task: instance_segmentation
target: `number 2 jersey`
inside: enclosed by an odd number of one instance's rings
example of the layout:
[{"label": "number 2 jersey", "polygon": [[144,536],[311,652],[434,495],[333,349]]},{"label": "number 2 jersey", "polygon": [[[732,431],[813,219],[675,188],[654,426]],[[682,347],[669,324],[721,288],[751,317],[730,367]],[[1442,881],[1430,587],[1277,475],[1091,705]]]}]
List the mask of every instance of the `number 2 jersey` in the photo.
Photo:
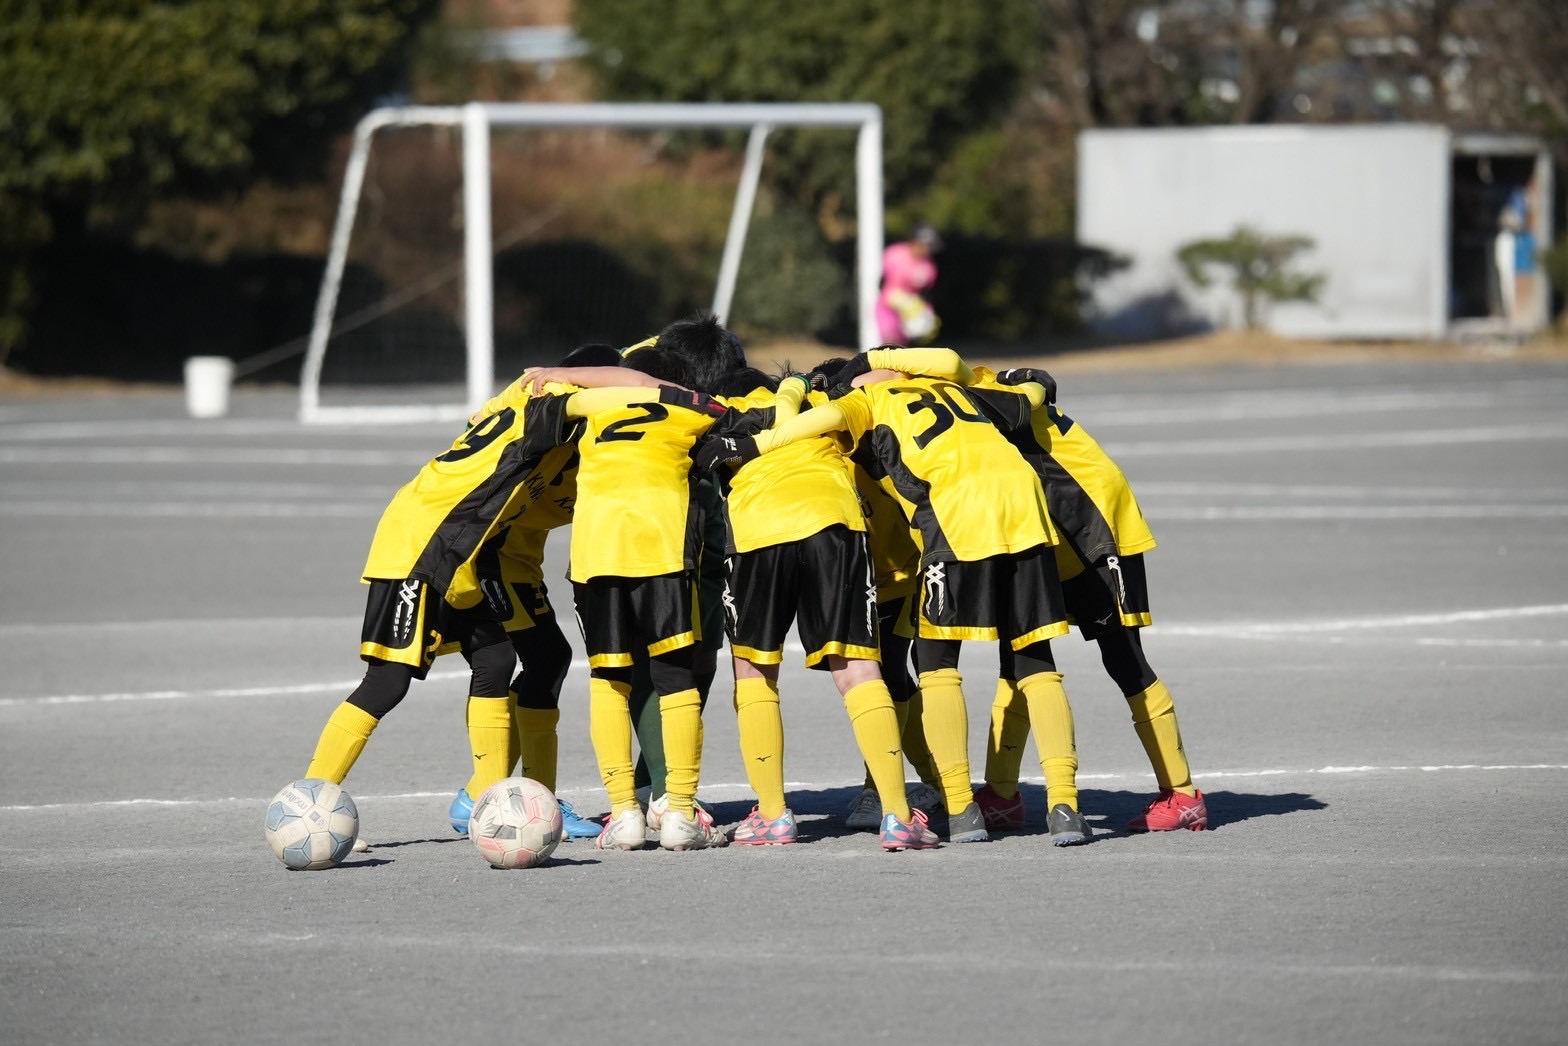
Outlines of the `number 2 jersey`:
[{"label": "number 2 jersey", "polygon": [[578,441],[577,494],[570,549],[570,579],[583,583],[597,577],[641,578],[677,573],[695,568],[700,537],[690,478],[692,446],[725,411],[718,400],[662,385],[656,402],[634,403],[586,414],[586,425]]}]

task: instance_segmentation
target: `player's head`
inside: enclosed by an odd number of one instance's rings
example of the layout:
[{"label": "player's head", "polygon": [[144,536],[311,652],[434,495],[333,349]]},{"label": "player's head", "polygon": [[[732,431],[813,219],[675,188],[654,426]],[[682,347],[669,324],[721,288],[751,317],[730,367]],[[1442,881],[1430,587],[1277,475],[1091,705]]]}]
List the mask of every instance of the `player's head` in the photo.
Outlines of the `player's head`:
[{"label": "player's head", "polygon": [[780,381],[780,378],[750,367],[743,367],[723,373],[710,391],[713,395],[733,397],[743,397],[759,389],[776,392]]},{"label": "player's head", "polygon": [[921,222],[915,229],[910,239],[911,244],[921,249],[927,256],[940,252],[944,245],[941,237],[937,230],[928,224]]},{"label": "player's head", "polygon": [[622,362],[620,351],[611,345],[603,343],[589,343],[578,346],[560,360],[558,367],[618,367]]},{"label": "player's head", "polygon": [[820,362],[805,374],[810,380],[812,388],[819,391],[826,391],[841,383],[836,379],[839,372],[852,361],[847,357],[831,357]]},{"label": "player's head", "polygon": [[738,336],[723,326],[713,314],[701,314],[691,318],[670,323],[658,333],[656,343],[658,348],[682,359],[691,369],[694,388],[706,392],[714,391],[720,378],[728,372],[746,366],[744,350]]},{"label": "player's head", "polygon": [[682,358],[665,350],[660,346],[637,349],[625,356],[620,362],[623,367],[646,374],[664,382],[695,388],[692,370]]}]

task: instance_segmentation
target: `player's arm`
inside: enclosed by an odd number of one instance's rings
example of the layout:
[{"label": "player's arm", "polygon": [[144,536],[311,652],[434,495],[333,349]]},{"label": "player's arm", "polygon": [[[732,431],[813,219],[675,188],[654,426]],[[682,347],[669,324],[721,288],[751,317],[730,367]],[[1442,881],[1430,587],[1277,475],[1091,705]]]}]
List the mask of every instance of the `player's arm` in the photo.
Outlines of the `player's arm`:
[{"label": "player's arm", "polygon": [[780,382],[774,401],[774,428],[789,421],[799,414],[801,405],[810,389],[810,379],[803,375],[791,375]]},{"label": "player's arm", "polygon": [[680,388],[668,382],[663,382],[642,372],[620,367],[577,367],[571,368],[552,367],[526,370],[520,382],[527,384],[533,394],[538,394],[547,382],[574,385],[584,389],[599,388],[654,388],[664,385]]},{"label": "player's arm", "polygon": [[737,468],[760,455],[797,441],[839,431],[853,431],[853,417],[836,401],[812,409],[786,422],[752,436],[707,436],[693,451],[694,468],[711,470],[721,465]]},{"label": "player's arm", "polygon": [[881,348],[870,350],[863,354],[868,370],[885,369],[923,376],[951,380],[961,385],[973,385],[977,379],[975,373],[955,351],[944,348]]},{"label": "player's arm", "polygon": [[1012,431],[1029,426],[1031,412],[1046,404],[1048,400],[1047,388],[1036,382],[1024,382],[1016,385],[982,385],[969,387],[965,391],[994,423],[1005,431]]}]

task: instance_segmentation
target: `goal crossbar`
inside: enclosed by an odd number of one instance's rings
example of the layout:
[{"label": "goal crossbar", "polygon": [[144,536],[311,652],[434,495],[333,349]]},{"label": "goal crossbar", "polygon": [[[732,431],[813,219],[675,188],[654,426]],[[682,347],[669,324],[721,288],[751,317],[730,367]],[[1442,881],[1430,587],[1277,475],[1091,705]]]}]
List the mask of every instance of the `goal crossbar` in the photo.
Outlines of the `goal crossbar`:
[{"label": "goal crossbar", "polygon": [[[722,258],[713,309],[722,321],[727,318],[762,163],[765,137],[780,126],[856,129],[856,306],[861,347],[877,343],[875,305],[880,281],[883,232],[882,112],[872,103],[470,103],[463,106],[414,106],[376,109],[364,117],[356,128],[301,376],[300,419],[309,422],[464,418],[487,400],[495,388],[491,215],[490,134],[491,127],[658,129],[750,129],[746,156]],[[320,401],[320,379],[373,138],[379,129],[417,126],[461,127],[462,134],[465,291],[466,399],[461,405],[415,407],[323,406]]]}]

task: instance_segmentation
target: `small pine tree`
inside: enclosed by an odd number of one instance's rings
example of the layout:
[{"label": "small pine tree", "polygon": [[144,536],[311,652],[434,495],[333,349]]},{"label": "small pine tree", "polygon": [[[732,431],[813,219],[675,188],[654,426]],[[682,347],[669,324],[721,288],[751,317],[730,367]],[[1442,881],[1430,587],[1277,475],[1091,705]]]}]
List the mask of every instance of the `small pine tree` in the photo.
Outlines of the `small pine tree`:
[{"label": "small pine tree", "polygon": [[1226,238],[1193,241],[1179,248],[1177,256],[1188,277],[1199,287],[1211,286],[1210,266],[1230,270],[1232,286],[1243,299],[1245,327],[1251,331],[1260,325],[1260,301],[1316,301],[1327,279],[1324,273],[1296,273],[1288,269],[1296,254],[1315,246],[1310,237],[1292,235],[1270,236],[1243,224]]}]

